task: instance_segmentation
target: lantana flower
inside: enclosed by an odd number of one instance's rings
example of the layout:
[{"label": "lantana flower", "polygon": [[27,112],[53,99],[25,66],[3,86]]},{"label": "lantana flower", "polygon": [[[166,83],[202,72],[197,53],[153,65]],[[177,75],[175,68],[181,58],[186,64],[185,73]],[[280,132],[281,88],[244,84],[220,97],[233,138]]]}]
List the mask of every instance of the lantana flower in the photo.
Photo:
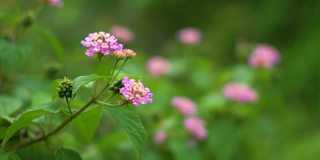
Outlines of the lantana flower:
[{"label": "lantana flower", "polygon": [[47,2],[50,6],[57,7],[62,7],[63,5],[63,1],[61,0],[47,0]]},{"label": "lantana flower", "polygon": [[161,76],[167,74],[170,70],[171,66],[170,62],[167,59],[157,56],[150,58],[147,64],[147,68],[150,74],[156,77]]},{"label": "lantana flower", "polygon": [[155,143],[160,144],[164,142],[165,142],[168,137],[167,133],[164,131],[158,131],[154,134],[154,138],[153,136]]},{"label": "lantana flower", "polygon": [[88,56],[92,56],[96,54],[98,54],[109,55],[111,52],[116,51],[121,51],[123,47],[123,45],[117,42],[117,39],[112,35],[108,33],[102,32],[96,32],[94,33],[90,33],[85,39],[81,41],[81,44],[86,47],[88,47],[86,54]]},{"label": "lantana flower", "polygon": [[114,36],[116,36],[120,41],[128,43],[132,41],[134,38],[134,34],[132,30],[124,26],[117,25],[117,26],[112,27],[111,32]]},{"label": "lantana flower", "polygon": [[202,119],[195,117],[190,117],[186,119],[184,123],[184,127],[186,128],[188,132],[194,136],[199,139],[203,139],[207,138],[207,131],[204,125],[205,125],[204,121]]},{"label": "lantana flower", "polygon": [[201,40],[201,31],[199,29],[191,27],[189,27],[187,28],[181,29],[178,33],[177,37],[180,42],[184,44],[190,45],[194,45],[198,44]]},{"label": "lantana flower", "polygon": [[151,103],[152,101],[153,94],[151,93],[149,88],[144,87],[140,80],[137,82],[133,79],[129,79],[128,77],[124,77],[122,81],[123,85],[124,85],[123,87],[119,89],[119,91],[124,97],[127,101],[130,101],[133,105],[138,106],[138,105]]},{"label": "lantana flower", "polygon": [[271,69],[275,64],[279,63],[280,59],[280,55],[277,49],[273,48],[271,45],[267,44],[260,44],[255,48],[253,52],[250,56],[249,59],[249,63],[252,67],[257,68],[264,68]]},{"label": "lantana flower", "polygon": [[112,54],[113,56],[119,59],[133,58],[136,57],[136,52],[132,51],[134,50],[128,49],[124,49],[121,51],[114,51]]},{"label": "lantana flower", "polygon": [[177,107],[177,110],[185,116],[187,116],[195,113],[196,111],[196,103],[189,99],[185,97],[176,96],[178,97],[174,97],[171,101],[171,103],[176,109]]},{"label": "lantana flower", "polygon": [[225,97],[233,101],[244,103],[252,103],[256,101],[258,97],[256,91],[247,85],[238,83],[229,83],[225,85],[223,89],[223,93]]}]

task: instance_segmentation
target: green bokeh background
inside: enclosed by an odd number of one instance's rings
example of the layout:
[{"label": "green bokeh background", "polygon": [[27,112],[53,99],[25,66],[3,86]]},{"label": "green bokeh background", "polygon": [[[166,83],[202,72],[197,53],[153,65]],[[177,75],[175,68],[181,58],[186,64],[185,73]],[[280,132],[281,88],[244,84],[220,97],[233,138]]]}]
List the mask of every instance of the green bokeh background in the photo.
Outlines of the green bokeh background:
[{"label": "green bokeh background", "polygon": [[[312,0],[240,0],[221,1],[209,0],[120,0],[116,1],[106,0],[65,0],[62,8],[45,6],[38,15],[32,27],[25,31],[20,40],[29,43],[32,47],[31,51],[21,63],[22,68],[7,74],[19,80],[8,84],[0,83],[0,95],[11,95],[27,99],[28,103],[25,107],[41,104],[50,99],[50,84],[53,79],[45,76],[50,63],[59,63],[60,69],[55,78],[60,78],[66,75],[72,78],[81,75],[91,74],[96,68],[96,58],[84,56],[85,49],[79,42],[89,33],[97,31],[109,31],[113,25],[123,25],[129,27],[135,34],[134,42],[124,45],[138,52],[137,58],[129,62],[125,69],[126,73],[142,75],[144,84],[154,92],[154,104],[137,108],[149,134],[147,143],[142,159],[182,159],[186,160],[201,159],[234,160],[246,159],[275,160],[279,159],[292,160],[299,159],[317,160],[320,156],[320,84],[319,62],[320,58],[320,1]],[[135,159],[134,151],[124,131],[120,129],[110,115],[105,114],[97,133],[91,142],[81,142],[81,136],[71,127],[69,132],[64,132],[58,136],[63,140],[63,144],[80,152],[84,159],[92,160],[117,159]],[[189,97],[198,104],[198,116],[205,120],[209,135],[207,139],[198,143],[195,148],[187,148],[188,135],[183,128],[183,117],[170,105],[171,97],[179,95]],[[251,69],[246,60],[254,46],[259,43],[270,43],[281,52],[281,62],[272,71]],[[222,85],[230,81],[237,81],[252,85],[259,92],[259,101],[255,104],[236,104],[225,100],[221,94]],[[19,1],[0,0],[1,34],[10,33],[10,26],[4,25],[11,19],[18,19],[39,4],[37,0]],[[150,76],[146,67],[147,59],[156,55],[167,58],[173,66],[169,74],[159,78]],[[188,26],[199,28],[202,33],[202,42],[194,46],[181,45],[176,38],[177,31]],[[39,25],[57,37],[62,45],[64,54],[61,60],[57,59],[52,48],[38,34]],[[53,159],[53,154],[42,143],[18,152],[22,159],[33,159],[40,157]],[[165,144],[158,145],[153,142],[152,134],[159,129],[165,129],[170,136]],[[112,58],[104,60],[106,67],[112,67]],[[1,17],[8,14],[13,16],[8,18]]]}]

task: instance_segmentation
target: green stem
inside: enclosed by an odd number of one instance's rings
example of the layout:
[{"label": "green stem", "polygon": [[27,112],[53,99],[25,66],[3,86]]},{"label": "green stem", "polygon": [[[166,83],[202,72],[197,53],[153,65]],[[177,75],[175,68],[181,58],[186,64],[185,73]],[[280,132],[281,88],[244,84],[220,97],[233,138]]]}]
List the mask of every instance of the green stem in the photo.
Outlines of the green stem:
[{"label": "green stem", "polygon": [[72,115],[72,111],[70,106],[70,102],[68,97],[65,98],[67,104],[70,115],[71,117]]},{"label": "green stem", "polygon": [[125,59],[125,60],[122,64],[120,68],[113,78],[110,80],[109,84],[111,84],[116,78],[123,68],[125,64],[128,60],[129,59]]},{"label": "green stem", "polygon": [[[100,74],[101,72],[101,64],[102,56],[98,55],[98,60],[97,73]],[[92,97],[95,97],[97,90],[97,85],[98,85],[96,80],[94,88],[94,92],[92,93]]]},{"label": "green stem", "polygon": [[115,69],[119,61],[119,59],[116,59],[116,61],[114,65],[111,73],[111,78],[113,76]]},{"label": "green stem", "polygon": [[36,139],[32,140],[28,142],[22,143],[10,148],[5,148],[5,150],[9,152],[9,151],[13,151],[18,149],[26,147],[41,141],[46,140],[50,137],[57,133],[61,130],[69,123],[74,119],[77,117],[90,106],[95,102],[95,99],[92,99],[88,102],[79,110],[73,115],[71,116],[61,124],[55,129],[49,133],[48,134]]}]

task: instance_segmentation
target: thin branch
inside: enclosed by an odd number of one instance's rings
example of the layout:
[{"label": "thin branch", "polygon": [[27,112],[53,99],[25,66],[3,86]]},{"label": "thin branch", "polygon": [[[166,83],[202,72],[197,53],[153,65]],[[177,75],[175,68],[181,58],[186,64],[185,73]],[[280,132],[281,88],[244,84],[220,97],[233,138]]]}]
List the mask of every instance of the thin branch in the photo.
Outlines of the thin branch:
[{"label": "thin branch", "polygon": [[6,151],[12,151],[29,146],[35,143],[39,142],[43,140],[47,140],[49,138],[53,135],[57,133],[61,130],[69,123],[74,119],[77,117],[91,105],[95,102],[95,99],[92,99],[88,102],[79,110],[73,115],[71,116],[61,124],[55,129],[49,133],[48,134],[36,139],[30,141],[25,143],[22,143],[10,148],[5,148]]}]

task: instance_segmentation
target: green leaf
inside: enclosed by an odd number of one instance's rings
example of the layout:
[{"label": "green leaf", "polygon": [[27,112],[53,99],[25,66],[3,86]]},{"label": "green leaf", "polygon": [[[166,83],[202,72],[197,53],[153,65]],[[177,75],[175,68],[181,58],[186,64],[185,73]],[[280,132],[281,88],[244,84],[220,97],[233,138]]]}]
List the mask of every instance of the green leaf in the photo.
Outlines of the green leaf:
[{"label": "green leaf", "polygon": [[55,155],[57,160],[80,160],[82,159],[79,153],[71,149],[64,148],[60,148],[59,151],[58,149]]},{"label": "green leaf", "polygon": [[57,59],[57,60],[62,61],[64,54],[63,47],[58,38],[50,31],[45,28],[38,25],[36,25],[33,27],[40,36],[51,46],[54,51],[55,55]]},{"label": "green leaf", "polygon": [[99,125],[102,115],[103,108],[99,106],[93,109],[82,114],[78,117],[72,122],[76,127],[78,130],[80,134],[84,139],[87,142],[89,142],[93,137]]},{"label": "green leaf", "polygon": [[23,104],[21,100],[13,97],[5,96],[0,96],[0,115],[9,115],[13,113],[18,110],[18,109],[22,107]]},{"label": "green leaf", "polygon": [[4,138],[5,137],[5,133],[7,128],[2,126],[0,126],[0,140]]},{"label": "green leaf", "polygon": [[8,41],[4,39],[0,39],[0,64],[6,72],[14,72],[18,70],[22,65],[28,53],[30,53],[31,48],[29,44],[25,43],[11,43]]},{"label": "green leaf", "polygon": [[106,107],[106,110],[110,112],[112,115],[120,124],[126,131],[134,146],[137,154],[137,158],[139,159],[142,152],[143,151],[147,136],[147,134],[141,120],[135,111],[131,109],[125,108]]},{"label": "green leaf", "polygon": [[4,147],[9,140],[17,131],[31,123],[33,120],[41,116],[46,115],[52,113],[57,113],[57,111],[52,111],[51,109],[41,108],[37,108],[39,109],[34,109],[28,110],[21,114],[19,116],[14,119],[12,123],[6,131],[5,136],[2,143],[2,147]]},{"label": "green leaf", "polygon": [[97,81],[95,80],[106,78],[106,76],[100,76],[96,74],[90,74],[92,75],[82,76],[76,77],[73,81],[73,94],[75,94],[80,88],[89,83],[93,81]]},{"label": "green leaf", "polygon": [[2,150],[0,150],[0,160],[21,160],[18,155],[17,155],[13,153],[6,152]]},{"label": "green leaf", "polygon": [[117,77],[115,80],[120,80],[124,78],[125,77],[127,77],[131,79],[137,79],[135,80],[142,79],[142,76],[139,75],[129,74],[122,71],[120,71],[116,69],[114,73],[116,74],[118,72],[119,72],[119,73]]}]

